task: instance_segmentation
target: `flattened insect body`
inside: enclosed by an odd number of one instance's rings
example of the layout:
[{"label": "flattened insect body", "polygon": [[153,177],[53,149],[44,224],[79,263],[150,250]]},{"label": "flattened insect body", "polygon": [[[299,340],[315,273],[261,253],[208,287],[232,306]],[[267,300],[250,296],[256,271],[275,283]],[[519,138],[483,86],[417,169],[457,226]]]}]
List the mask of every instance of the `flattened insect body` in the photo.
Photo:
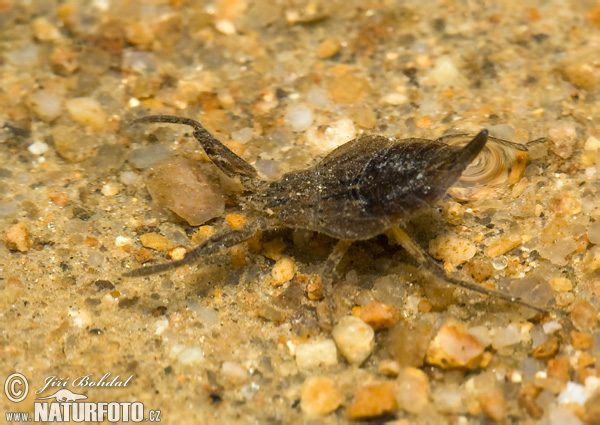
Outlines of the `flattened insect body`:
[{"label": "flattened insect body", "polygon": [[207,132],[200,123],[190,119],[171,116],[147,116],[135,122],[148,122],[184,124],[194,127],[194,135],[214,164],[228,176],[238,176],[248,192],[241,202],[250,219],[245,227],[216,234],[199,246],[188,252],[182,260],[140,268],[126,273],[125,276],[144,276],[163,272],[195,262],[202,257],[233,246],[251,238],[257,231],[271,228],[286,227],[318,231],[340,240],[324,265],[323,286],[330,313],[334,307],[330,276],[352,241],[368,239],[390,230],[399,243],[422,265],[436,277],[458,286],[544,312],[544,310],[519,299],[446,275],[442,268],[401,229],[403,223],[420,211],[438,201],[459,178],[486,145],[488,134],[485,129],[463,146],[447,144],[445,138],[435,141],[423,139],[409,139],[401,140],[379,136],[366,136],[355,139],[337,148],[312,167],[286,174],[274,183],[260,180],[255,169]]},{"label": "flattened insect body", "polygon": [[378,136],[365,136],[349,142],[333,151],[313,168],[287,174],[280,180],[271,184],[264,194],[267,204],[284,226],[310,229],[339,239],[350,240],[365,240],[382,233],[391,226],[408,219],[419,210],[430,206],[442,197],[486,143],[487,132],[483,131],[464,147],[450,146],[441,142],[419,139],[400,140]]}]

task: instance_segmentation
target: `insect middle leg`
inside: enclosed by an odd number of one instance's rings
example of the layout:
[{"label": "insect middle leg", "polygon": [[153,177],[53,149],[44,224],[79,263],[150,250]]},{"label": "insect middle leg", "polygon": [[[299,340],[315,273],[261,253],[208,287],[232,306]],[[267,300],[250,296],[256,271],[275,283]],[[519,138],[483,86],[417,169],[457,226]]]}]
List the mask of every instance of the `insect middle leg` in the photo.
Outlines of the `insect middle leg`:
[{"label": "insect middle leg", "polygon": [[183,259],[171,262],[144,267],[132,270],[123,274],[124,277],[138,277],[151,275],[166,272],[198,261],[203,257],[226,249],[252,238],[257,232],[266,228],[266,223],[264,219],[257,219],[247,225],[242,229],[223,232],[213,236],[197,247],[186,253]]}]

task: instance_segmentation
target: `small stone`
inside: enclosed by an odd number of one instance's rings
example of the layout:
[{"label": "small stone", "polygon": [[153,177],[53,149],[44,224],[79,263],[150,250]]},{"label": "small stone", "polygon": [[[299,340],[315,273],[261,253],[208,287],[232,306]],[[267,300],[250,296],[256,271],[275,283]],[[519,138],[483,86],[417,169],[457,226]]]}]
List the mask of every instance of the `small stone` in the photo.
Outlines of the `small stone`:
[{"label": "small stone", "polygon": [[333,38],[329,38],[320,43],[317,49],[317,55],[320,59],[324,59],[332,57],[336,55],[340,51],[341,45],[340,40]]},{"label": "small stone", "polygon": [[456,85],[457,82],[461,77],[460,73],[450,56],[442,56],[435,60],[433,68],[431,69],[426,77],[427,80],[435,85],[446,86]]},{"label": "small stone", "polygon": [[348,362],[352,364],[359,365],[366,360],[373,351],[375,342],[373,329],[366,323],[358,317],[348,316],[344,316],[333,329],[332,334],[336,344],[341,353]]},{"label": "small stone", "polygon": [[401,105],[408,103],[409,100],[406,94],[400,93],[390,93],[386,95],[381,99],[383,103],[396,106]]},{"label": "small stone", "polygon": [[376,331],[393,327],[400,319],[400,312],[392,306],[378,302],[371,302],[363,306],[353,308],[352,314],[365,322]]},{"label": "small stone", "polygon": [[224,211],[225,203],[222,195],[209,181],[193,161],[180,157],[174,157],[160,161],[152,166],[148,174],[147,183],[148,191],[154,200],[159,206],[170,210],[193,226],[198,226],[213,218],[221,215]]},{"label": "small stone", "polygon": [[586,350],[591,348],[593,344],[593,338],[592,334],[588,332],[584,332],[572,331],[570,337],[571,335],[571,343],[576,350]]},{"label": "small stone", "polygon": [[597,222],[593,222],[588,225],[587,236],[589,241],[594,244],[599,245],[600,245],[600,221],[595,221]]},{"label": "small stone", "polygon": [[237,363],[229,361],[224,361],[221,367],[221,374],[226,380],[235,385],[240,384],[244,382],[248,379],[249,375],[247,370]]},{"label": "small stone", "polygon": [[476,338],[467,332],[463,324],[454,319],[450,319],[442,326],[430,344],[427,351],[426,358],[428,363],[442,367],[443,369],[460,368],[474,368],[479,366],[484,352],[484,347]]},{"label": "small stone", "polygon": [[429,383],[427,375],[419,369],[410,367],[399,370],[395,385],[395,395],[399,408],[404,410],[409,413],[416,414],[420,413],[427,404],[429,397]]},{"label": "small stone", "polygon": [[280,260],[284,256],[283,253],[287,246],[286,242],[280,239],[274,239],[264,243],[262,246],[262,254],[266,257],[272,260],[276,261]]},{"label": "small stone", "polygon": [[331,366],[337,364],[337,349],[334,341],[330,339],[320,341],[312,341],[307,343],[299,344],[295,349],[296,363],[300,369],[312,369],[321,366]]},{"label": "small stone", "polygon": [[474,243],[467,239],[450,234],[446,234],[431,240],[429,244],[429,253],[435,258],[450,264],[455,267],[471,259],[476,254],[477,250]]},{"label": "small stone", "polygon": [[548,131],[548,135],[552,142],[551,148],[554,153],[564,159],[568,158],[572,155],[577,139],[577,133],[574,125],[568,122],[560,122],[554,124]]},{"label": "small stone", "polygon": [[284,119],[287,125],[295,132],[302,132],[308,129],[311,125],[313,121],[313,117],[312,110],[306,106],[302,105],[294,105],[288,109]]},{"label": "small stone", "polygon": [[484,250],[484,254],[488,257],[494,257],[502,255],[522,244],[522,238],[520,234],[514,233],[510,233],[504,235],[498,240],[494,242]]},{"label": "small stone", "polygon": [[583,425],[583,423],[579,417],[571,410],[566,406],[560,406],[550,405],[547,415],[548,419],[548,425]]},{"label": "small stone", "polygon": [[141,248],[133,253],[135,259],[141,264],[154,260],[154,257],[151,251],[145,248]]},{"label": "small stone", "polygon": [[400,321],[397,325],[390,329],[385,347],[397,362],[402,366],[409,366],[418,367],[423,365],[428,346],[431,340],[431,329],[429,324],[424,322],[418,322],[413,324],[406,321]]},{"label": "small stone", "polygon": [[555,292],[561,293],[562,292],[568,292],[572,290],[573,289],[573,285],[570,279],[563,277],[553,277],[555,278],[551,278],[549,282]]},{"label": "small stone", "polygon": [[371,418],[393,413],[397,410],[398,406],[395,396],[394,387],[394,382],[388,381],[368,384],[360,388],[357,392],[354,398],[348,406],[346,411],[347,415],[350,419],[356,419]]},{"label": "small stone", "polygon": [[542,327],[545,334],[552,334],[562,329],[563,328],[562,326],[559,322],[555,321],[549,321],[544,323]]},{"label": "small stone", "polygon": [[173,248],[168,252],[169,257],[174,261],[178,261],[182,260],[187,252],[187,248],[180,246]]},{"label": "small stone", "polygon": [[50,55],[49,60],[50,66],[55,74],[66,77],[72,74],[77,70],[79,66],[75,52],[69,46],[61,45],[57,45]]},{"label": "small stone", "polygon": [[325,125],[314,126],[308,129],[306,136],[307,141],[317,150],[323,152],[328,152],[353,139],[356,137],[356,130],[353,121],[348,118],[344,118]]},{"label": "small stone", "polygon": [[[177,356],[177,359],[179,363],[186,365],[198,364],[203,362],[204,358],[203,350],[199,347],[187,347],[180,351]],[[175,348],[179,350],[179,347]]]},{"label": "small stone", "polygon": [[108,183],[102,186],[101,191],[102,194],[107,197],[112,197],[118,194],[119,192],[119,185],[115,183],[111,182]]},{"label": "small stone", "polygon": [[337,409],[343,403],[344,398],[338,389],[334,380],[326,377],[309,377],[303,384],[301,393],[300,408],[308,417],[314,418],[327,415]]},{"label": "small stone", "polygon": [[235,229],[240,229],[246,224],[247,220],[245,215],[238,213],[230,213],[225,215],[225,220],[229,225]]},{"label": "small stone", "polygon": [[543,245],[538,251],[541,257],[550,260],[554,264],[561,266],[565,266],[568,261],[568,257],[578,248],[577,242],[571,237],[566,237],[549,244]]},{"label": "small stone", "polygon": [[33,20],[32,24],[34,36],[41,41],[52,41],[60,39],[61,35],[60,30],[45,17],[39,17]]},{"label": "small stone", "polygon": [[173,248],[173,243],[163,236],[157,233],[153,232],[140,235],[139,238],[142,245],[147,248],[153,249],[158,251],[165,252]]},{"label": "small stone", "polygon": [[28,228],[25,224],[21,223],[17,223],[8,229],[9,230],[5,233],[5,237],[8,247],[12,250],[16,250],[22,252],[26,252],[30,249],[33,244],[33,242],[30,237]]},{"label": "small stone", "polygon": [[37,156],[43,155],[45,153],[49,150],[49,146],[45,143],[40,141],[37,141],[32,144],[28,146],[28,151]]},{"label": "small stone", "polygon": [[370,94],[372,90],[368,80],[352,72],[346,72],[336,78],[333,78],[330,83],[328,88],[331,96],[334,102],[339,104],[346,105],[358,104],[366,97]]},{"label": "small stone", "polygon": [[71,162],[79,162],[91,156],[94,152],[96,145],[96,139],[84,133],[79,129],[61,125],[57,125],[52,128],[51,132],[55,148],[61,157]]},{"label": "small stone", "polygon": [[585,254],[582,262],[586,272],[588,273],[592,273],[600,268],[600,246],[594,246],[587,250]]},{"label": "small stone", "polygon": [[558,352],[559,348],[559,343],[558,338],[553,337],[548,340],[537,347],[533,350],[532,355],[534,358],[541,359],[547,359],[551,358]]},{"label": "small stone", "polygon": [[415,123],[416,127],[421,128],[428,128],[432,125],[432,121],[431,117],[427,116],[423,116],[415,121]]},{"label": "small stone", "polygon": [[305,289],[307,296],[310,300],[320,300],[324,297],[322,280],[321,276],[317,275],[313,275],[297,274],[296,278],[300,284]]},{"label": "small stone", "polygon": [[547,373],[548,378],[553,378],[565,382],[569,381],[569,365],[570,365],[568,357],[562,357],[558,358],[548,360]]},{"label": "small stone", "polygon": [[289,257],[283,257],[277,261],[273,267],[271,272],[272,280],[273,285],[278,286],[290,281],[294,276],[296,271],[296,267],[295,263],[293,259]]},{"label": "small stone", "polygon": [[521,408],[525,409],[530,416],[535,419],[539,419],[543,416],[543,411],[540,407],[536,402],[536,400],[541,391],[540,388],[530,384],[523,386],[519,395],[518,399],[518,403]]},{"label": "small stone", "polygon": [[[590,91],[594,90],[600,86],[600,63],[591,51],[575,54],[574,55],[570,55],[564,60],[562,62],[559,68],[563,78],[567,81],[576,86]],[[579,48],[577,51],[580,52]]]},{"label": "small stone", "polygon": [[72,119],[84,125],[88,125],[97,130],[104,129],[106,125],[107,118],[105,113],[99,102],[95,99],[90,97],[80,97],[78,98],[69,99],[66,103],[67,110]]},{"label": "small stone", "polygon": [[492,329],[492,346],[495,350],[499,350],[503,348],[515,345],[520,343],[522,339],[520,330],[517,326],[513,324],[509,324],[508,326],[498,327]]},{"label": "small stone", "polygon": [[397,377],[401,369],[399,363],[394,360],[388,359],[384,359],[379,362],[377,366],[378,373],[388,376]]},{"label": "small stone", "polygon": [[495,421],[499,422],[504,420],[507,414],[507,404],[503,394],[501,390],[495,388],[490,391],[484,393],[480,395],[479,400],[481,406],[484,412],[491,418]]},{"label": "small stone", "polygon": [[50,122],[58,118],[62,111],[62,104],[63,100],[62,97],[51,91],[41,89],[43,90],[38,90],[29,95],[27,99],[27,106],[35,113],[37,117],[46,122]]},{"label": "small stone", "polygon": [[597,325],[598,321],[598,313],[589,301],[583,299],[575,302],[573,306],[570,314],[571,320],[576,329],[580,331],[589,331]]}]

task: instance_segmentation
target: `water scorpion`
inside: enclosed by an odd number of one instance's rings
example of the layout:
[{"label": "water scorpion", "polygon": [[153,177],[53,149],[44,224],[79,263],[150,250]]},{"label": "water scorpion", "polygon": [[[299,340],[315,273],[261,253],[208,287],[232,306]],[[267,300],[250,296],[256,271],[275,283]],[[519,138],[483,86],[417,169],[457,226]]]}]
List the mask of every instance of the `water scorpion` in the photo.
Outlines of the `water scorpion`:
[{"label": "water scorpion", "polygon": [[162,115],[153,115],[137,119],[132,123],[170,123],[192,126],[194,135],[212,162],[229,177],[238,177],[246,192],[240,200],[241,207],[250,217],[244,228],[218,233],[185,254],[184,259],[140,268],[123,273],[129,277],[146,276],[164,272],[195,262],[208,255],[229,248],[253,237],[258,231],[283,227],[309,230],[325,234],[339,240],[322,268],[324,294],[331,314],[335,306],[332,294],[332,274],[352,242],[370,239],[385,232],[392,233],[400,245],[422,266],[437,278],[475,292],[527,307],[541,313],[547,313],[544,309],[503,292],[489,289],[446,273],[440,265],[432,258],[405,232],[404,228],[409,219],[421,211],[432,207],[460,177],[463,172],[482,150],[490,138],[486,130],[482,130],[463,147],[445,143],[445,137],[435,140],[413,138],[399,139],[375,135],[364,135],[348,142],[335,149],[314,166],[285,174],[279,180],[270,182],[260,179],[255,168],[233,152],[213,136],[198,122],[188,118]]}]

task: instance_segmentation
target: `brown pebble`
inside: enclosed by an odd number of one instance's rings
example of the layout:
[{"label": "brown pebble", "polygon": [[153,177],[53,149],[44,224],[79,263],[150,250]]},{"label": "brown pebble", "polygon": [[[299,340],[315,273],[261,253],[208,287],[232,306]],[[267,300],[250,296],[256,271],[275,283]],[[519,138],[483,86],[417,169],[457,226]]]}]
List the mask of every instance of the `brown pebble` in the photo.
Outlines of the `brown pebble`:
[{"label": "brown pebble", "polygon": [[153,309],[152,310],[152,315],[153,317],[157,317],[162,316],[166,314],[167,308],[166,306],[159,306]]},{"label": "brown pebble", "polygon": [[518,403],[521,408],[525,409],[530,416],[535,419],[540,419],[543,415],[543,411],[536,402],[537,397],[541,391],[540,388],[530,384],[531,385],[524,385],[521,389],[518,399]]},{"label": "brown pebble", "polygon": [[574,303],[570,314],[571,320],[576,329],[582,331],[587,331],[593,328],[597,325],[598,321],[598,314],[596,310],[589,301],[583,299],[577,301]]},{"label": "brown pebble", "polygon": [[547,359],[552,357],[558,352],[560,344],[556,337],[552,337],[552,338],[543,343],[534,349],[532,353],[532,357],[539,359]]},{"label": "brown pebble", "polygon": [[309,417],[315,417],[324,416],[336,410],[342,403],[344,399],[333,379],[325,377],[309,377],[304,383],[302,387],[300,406],[302,411]]},{"label": "brown pebble", "polygon": [[573,331],[571,334],[571,343],[575,349],[580,350],[586,350],[592,347],[593,343],[593,338],[592,334],[587,332],[583,332]]},{"label": "brown pebble", "polygon": [[584,420],[585,420],[585,424],[590,425],[595,425],[600,424],[600,392],[597,392],[587,400],[585,404],[585,412],[583,416]]},{"label": "brown pebble", "polygon": [[247,221],[246,217],[242,214],[238,213],[230,213],[225,216],[225,220],[229,225],[235,229],[238,229],[242,228]]},{"label": "brown pebble", "polygon": [[493,265],[489,262],[478,259],[472,259],[463,266],[463,270],[477,282],[480,283],[484,281],[490,277],[494,273],[494,269]]},{"label": "brown pebble", "polygon": [[348,406],[346,411],[347,415],[350,419],[357,419],[372,418],[395,412],[398,408],[394,390],[395,386],[393,381],[384,381],[386,382],[371,383],[359,388],[354,398]]},{"label": "brown pebble", "polygon": [[428,300],[426,299],[422,299],[418,302],[417,307],[420,312],[421,312],[425,313],[430,312],[433,307],[432,303]]},{"label": "brown pebble", "polygon": [[17,223],[8,229],[5,234],[5,238],[8,246],[10,250],[16,250],[22,252],[26,252],[32,247],[33,243],[30,237],[28,228],[25,224],[21,223]]},{"label": "brown pebble", "polygon": [[308,298],[311,300],[320,300],[324,298],[322,279],[319,275],[315,275],[297,274],[296,279],[302,286],[304,288]]},{"label": "brown pebble", "polygon": [[324,59],[332,57],[338,53],[341,47],[341,44],[339,40],[334,38],[329,38],[320,43],[317,49],[317,56],[322,59]]},{"label": "brown pebble", "polygon": [[490,391],[485,392],[479,396],[479,400],[481,407],[486,414],[495,421],[499,422],[504,420],[507,414],[507,404],[504,395],[500,389],[495,388]]},{"label": "brown pebble", "polygon": [[153,232],[140,235],[139,238],[142,245],[147,248],[153,249],[158,251],[165,252],[173,248],[173,243],[169,241],[166,237],[154,232]]},{"label": "brown pebble", "polygon": [[557,358],[548,360],[547,371],[547,376],[550,378],[554,378],[564,382],[568,382],[570,377],[569,372],[569,367],[570,365],[568,357],[561,357]]},{"label": "brown pebble", "polygon": [[154,257],[152,253],[149,249],[144,248],[140,248],[140,249],[134,252],[133,254],[135,259],[141,264],[154,260]]},{"label": "brown pebble", "polygon": [[170,210],[193,226],[198,226],[213,218],[219,216],[223,213],[225,205],[223,196],[209,181],[193,161],[180,157],[174,157],[162,160],[154,164],[148,174],[147,183],[148,192],[159,206]]},{"label": "brown pebble", "polygon": [[415,121],[415,123],[416,127],[421,128],[428,128],[431,126],[432,122],[432,121],[431,117],[427,116],[423,116]]},{"label": "brown pebble", "polygon": [[70,204],[70,199],[69,201],[68,195],[63,192],[56,192],[52,191],[49,195],[50,200],[55,204],[61,207],[64,207]]},{"label": "brown pebble", "polygon": [[440,329],[437,334],[428,347],[426,359],[428,363],[442,367],[444,369],[459,368],[463,367],[468,368],[474,368],[479,366],[485,347],[473,336],[467,332],[463,324],[453,319],[449,319]]},{"label": "brown pebble", "polygon": [[286,242],[280,239],[274,239],[264,243],[263,246],[262,254],[268,258],[277,261],[283,257],[283,253],[287,246]]},{"label": "brown pebble", "polygon": [[337,78],[333,78],[329,85],[329,91],[334,102],[345,105],[355,104],[359,102],[371,93],[371,87],[368,80],[352,72],[347,72]]},{"label": "brown pebble", "polygon": [[385,344],[386,349],[401,366],[409,366],[418,367],[423,365],[428,346],[431,339],[431,330],[430,325],[422,322],[418,322],[414,324],[405,321],[401,321],[389,331],[388,338]]},{"label": "brown pebble", "polygon": [[50,55],[49,60],[52,70],[55,74],[66,77],[72,74],[77,70],[79,66],[75,52],[70,47],[62,45],[57,45]]},{"label": "brown pebble", "polygon": [[372,327],[376,331],[393,327],[400,319],[400,312],[392,306],[390,305],[378,302],[371,302],[363,306],[355,307],[352,311],[353,315],[360,318]]}]

